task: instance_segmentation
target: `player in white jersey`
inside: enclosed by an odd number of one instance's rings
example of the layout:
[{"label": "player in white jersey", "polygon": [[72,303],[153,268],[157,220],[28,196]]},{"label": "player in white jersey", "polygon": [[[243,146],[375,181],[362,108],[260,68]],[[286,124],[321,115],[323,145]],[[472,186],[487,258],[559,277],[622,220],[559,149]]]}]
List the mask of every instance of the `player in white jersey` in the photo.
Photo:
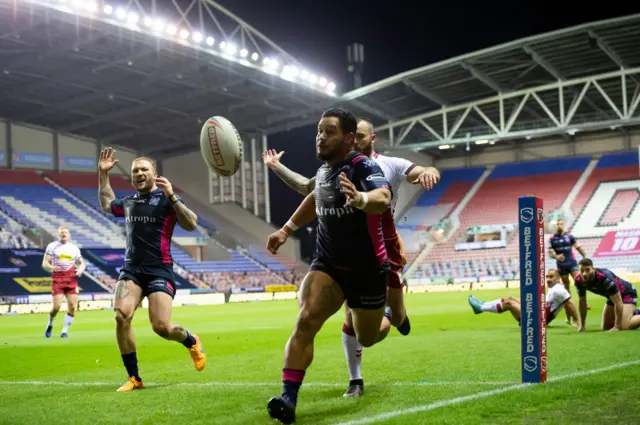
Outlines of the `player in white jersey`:
[{"label": "player in white jersey", "polygon": [[[356,150],[364,155],[374,159],[379,165],[393,192],[391,206],[382,217],[383,235],[391,269],[388,285],[388,307],[381,325],[378,343],[388,334],[391,325],[395,326],[401,334],[406,335],[410,332],[410,323],[406,313],[403,297],[403,282],[400,274],[406,262],[402,240],[396,230],[393,217],[394,209],[397,202],[399,189],[403,181],[413,184],[420,184],[424,190],[430,190],[440,180],[440,174],[436,168],[418,166],[405,159],[380,155],[375,152],[375,144],[376,136],[371,122],[365,119],[359,119],[355,138]],[[361,376],[361,366],[362,346],[357,342],[353,328],[351,313],[345,303],[346,318],[342,328],[342,340],[350,375],[350,385],[344,397],[357,397],[363,395],[363,380]],[[315,178],[309,179],[288,169],[279,161],[284,153],[268,150],[262,153],[264,163],[270,168],[290,187],[304,196],[312,192],[315,186]]]},{"label": "player in white jersey", "polygon": [[67,226],[61,226],[58,230],[59,236],[59,240],[50,243],[46,248],[42,263],[42,267],[46,270],[52,272],[52,287],[53,305],[49,315],[48,323],[45,334],[48,339],[51,335],[54,319],[58,312],[62,303],[63,297],[66,297],[67,305],[67,310],[61,335],[62,338],[68,338],[68,331],[77,310],[78,296],[78,286],[76,278],[82,275],[86,267],[78,247],[69,242],[70,236],[70,232]]},{"label": "player in white jersey", "polygon": [[[546,274],[546,282],[548,287],[548,291],[546,295],[546,310],[545,317],[548,325],[557,315],[564,308],[573,319],[572,326],[579,329],[580,321],[575,304],[570,300],[571,296],[563,284],[560,273],[554,269],[549,269]],[[519,324],[521,320],[521,303],[519,299],[514,297],[502,298],[493,301],[485,302],[481,301],[470,295],[468,301],[475,314],[479,314],[484,312],[501,313],[508,311],[512,314]]]}]

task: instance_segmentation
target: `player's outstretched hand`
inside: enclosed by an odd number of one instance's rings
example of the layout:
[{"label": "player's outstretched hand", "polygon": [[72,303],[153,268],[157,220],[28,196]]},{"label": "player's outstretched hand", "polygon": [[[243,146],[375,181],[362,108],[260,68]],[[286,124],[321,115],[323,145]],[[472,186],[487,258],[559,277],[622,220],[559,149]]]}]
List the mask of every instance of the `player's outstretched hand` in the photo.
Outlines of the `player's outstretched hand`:
[{"label": "player's outstretched hand", "polygon": [[99,158],[98,167],[100,172],[108,172],[116,165],[118,161],[115,156],[115,151],[110,147],[105,147],[101,152]]},{"label": "player's outstretched hand", "polygon": [[82,274],[82,270],[81,272],[78,268],[75,272],[75,276],[78,277],[80,277]]},{"label": "player's outstretched hand", "polygon": [[171,183],[166,178],[159,176],[156,179],[156,185],[163,190],[163,193],[167,196],[171,196],[173,193],[173,189]]},{"label": "player's outstretched hand", "polygon": [[265,165],[274,170],[279,166],[281,157],[286,153],[283,151],[276,153],[277,150],[271,149],[269,150],[265,150],[262,154],[262,158]]},{"label": "player's outstretched hand", "polygon": [[358,191],[353,183],[349,180],[343,171],[339,176],[341,191],[345,196],[346,200],[345,207],[349,207],[351,206],[356,207],[362,204],[362,194]]},{"label": "player's outstretched hand", "polygon": [[288,236],[284,231],[278,229],[278,231],[270,235],[268,239],[267,246],[268,251],[272,254],[276,255],[280,247],[286,243]]},{"label": "player's outstretched hand", "polygon": [[422,171],[418,177],[411,184],[420,184],[424,190],[430,190],[439,182],[439,177],[435,171],[431,169],[427,169]]}]

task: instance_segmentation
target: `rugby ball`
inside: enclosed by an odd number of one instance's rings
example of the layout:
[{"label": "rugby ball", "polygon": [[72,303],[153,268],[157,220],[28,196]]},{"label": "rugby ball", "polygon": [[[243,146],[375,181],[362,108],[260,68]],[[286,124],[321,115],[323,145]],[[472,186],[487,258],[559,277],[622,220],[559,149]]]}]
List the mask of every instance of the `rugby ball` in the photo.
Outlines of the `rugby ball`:
[{"label": "rugby ball", "polygon": [[243,152],[243,143],[237,130],[233,124],[225,118],[220,116],[215,116],[206,120],[202,127],[200,137],[200,146],[203,159],[211,171],[223,176],[231,176],[235,174],[242,164]]}]

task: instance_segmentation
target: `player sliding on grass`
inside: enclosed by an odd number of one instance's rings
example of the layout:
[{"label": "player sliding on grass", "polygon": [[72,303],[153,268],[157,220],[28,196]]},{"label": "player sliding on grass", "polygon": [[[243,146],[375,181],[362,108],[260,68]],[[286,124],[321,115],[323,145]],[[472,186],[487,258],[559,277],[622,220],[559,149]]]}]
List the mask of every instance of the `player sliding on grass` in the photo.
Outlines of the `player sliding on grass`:
[{"label": "player sliding on grass", "polygon": [[[576,308],[571,299],[571,295],[561,283],[561,276],[557,270],[551,269],[546,272],[546,281],[548,288],[548,292],[546,296],[546,311],[545,316],[547,321],[547,325],[556,317],[563,306],[574,320],[574,327],[578,327],[579,320]],[[498,299],[493,301],[485,302],[481,301],[470,295],[468,301],[475,314],[479,314],[484,312],[501,313],[508,311],[512,314],[516,321],[521,322],[521,303],[519,299],[512,297]]]},{"label": "player sliding on grass", "polygon": [[316,243],[316,257],[302,283],[299,293],[300,309],[293,332],[286,346],[284,368],[282,372],[283,388],[282,396],[273,398],[268,402],[268,411],[271,417],[287,424],[295,422],[297,397],[305,374],[312,361],[315,337],[327,320],[340,309],[345,300],[352,313],[354,332],[359,343],[370,347],[379,340],[379,332],[385,308],[387,284],[390,268],[383,240],[381,215],[389,208],[392,195],[387,182],[378,163],[352,150],[358,122],[351,113],[342,109],[331,109],[324,112],[318,126],[316,141],[316,155],[324,164],[317,172],[317,184],[315,190],[307,196],[283,228],[269,236],[267,248],[274,255],[296,229],[309,223],[318,216],[318,235]]},{"label": "player sliding on grass", "polygon": [[[379,155],[374,148],[376,138],[372,123],[364,119],[358,119],[355,139],[355,150],[374,160],[381,168],[386,179],[396,193],[391,202],[391,207],[382,215],[383,235],[391,269],[388,286],[388,304],[391,311],[387,310],[380,331],[383,337],[388,333],[390,324],[396,327],[401,334],[408,335],[410,331],[410,322],[405,309],[402,289],[403,285],[400,274],[407,263],[402,241],[396,230],[393,218],[393,210],[397,201],[399,188],[403,180],[413,184],[420,184],[425,190],[429,190],[439,181],[440,175],[436,168],[417,166],[406,159]],[[347,306],[345,304],[345,320],[342,330],[342,341],[350,376],[350,382],[344,397],[357,397],[363,395],[363,380],[361,374],[362,346],[357,342],[353,328],[352,317]],[[285,152],[278,153],[274,150],[267,150],[262,153],[264,163],[276,173],[286,184],[305,197],[315,189],[315,177],[309,179],[290,170],[279,161]]]},{"label": "player sliding on grass", "polygon": [[632,284],[618,277],[607,269],[595,268],[591,259],[583,258],[579,263],[579,274],[576,278],[575,283],[579,296],[579,304],[580,316],[582,325],[579,330],[585,331],[585,322],[587,314],[587,305],[586,292],[589,291],[607,298],[602,315],[602,330],[613,332],[615,331],[637,329],[640,325],[640,316],[637,311],[637,292]]},{"label": "player sliding on grass", "polygon": [[116,288],[114,307],[115,312],[117,341],[129,380],[116,391],[123,392],[144,388],[138,370],[135,339],[131,324],[135,311],[146,295],[149,303],[149,318],[154,332],[163,338],[181,343],[188,349],[196,369],[200,372],[205,367],[206,357],[198,336],[192,335],[182,326],[171,322],[172,301],[176,290],[172,259],[170,251],[172,234],[177,221],[184,230],[192,231],[196,228],[197,216],[183,204],[180,198],[173,193],[172,185],[166,178],[158,176],[152,161],[145,157],[134,159],[131,168],[131,182],[137,193],[133,196],[117,199],[109,183],[109,172],[117,162],[113,148],[104,148],[100,154],[99,165],[99,197],[101,206],[104,211],[126,219],[126,244],[125,263],[120,272]]}]

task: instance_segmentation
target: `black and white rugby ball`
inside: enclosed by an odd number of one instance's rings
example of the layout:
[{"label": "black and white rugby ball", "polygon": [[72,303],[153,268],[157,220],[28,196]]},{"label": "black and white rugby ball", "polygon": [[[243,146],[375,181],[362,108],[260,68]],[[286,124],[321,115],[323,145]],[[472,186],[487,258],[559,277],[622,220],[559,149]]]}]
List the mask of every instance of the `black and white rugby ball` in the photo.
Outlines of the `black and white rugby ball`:
[{"label": "black and white rugby ball", "polygon": [[233,124],[225,118],[220,116],[215,116],[208,119],[203,125],[201,130],[200,141],[201,153],[204,160],[211,171],[223,176],[231,176],[235,174],[242,164],[243,150],[243,143],[237,130]]}]

